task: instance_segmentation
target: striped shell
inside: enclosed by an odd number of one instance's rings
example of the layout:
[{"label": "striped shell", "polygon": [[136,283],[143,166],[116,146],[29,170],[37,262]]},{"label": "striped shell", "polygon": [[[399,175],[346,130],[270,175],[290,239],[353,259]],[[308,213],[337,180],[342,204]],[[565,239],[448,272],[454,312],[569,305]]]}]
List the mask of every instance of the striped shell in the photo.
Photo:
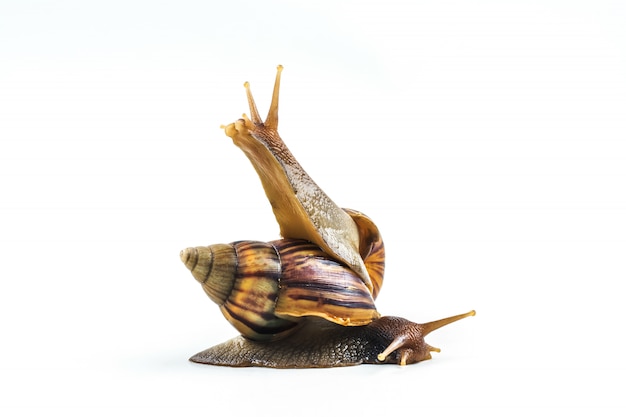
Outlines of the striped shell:
[{"label": "striped shell", "polygon": [[269,242],[245,241],[189,248],[181,252],[181,259],[207,294],[219,307],[225,317],[240,333],[248,338],[261,341],[278,339],[290,333],[305,316],[317,316],[345,326],[363,326],[380,317],[373,303],[382,283],[384,268],[384,245],[376,226],[363,214],[350,210],[346,210],[355,221],[360,231],[362,257],[373,284],[373,292],[369,290],[359,275],[344,264],[330,257],[315,244],[301,239],[282,239]]}]

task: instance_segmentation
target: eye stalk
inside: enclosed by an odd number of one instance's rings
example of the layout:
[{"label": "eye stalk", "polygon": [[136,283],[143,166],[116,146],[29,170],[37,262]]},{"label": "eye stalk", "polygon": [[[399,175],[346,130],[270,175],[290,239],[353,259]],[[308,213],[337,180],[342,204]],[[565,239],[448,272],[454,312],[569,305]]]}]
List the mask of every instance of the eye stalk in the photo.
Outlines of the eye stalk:
[{"label": "eye stalk", "polygon": [[260,116],[253,97],[251,91],[249,82],[245,82],[244,85],[250,110],[251,121],[256,125],[262,125],[267,129],[276,131],[278,126],[278,106],[279,100],[280,80],[283,67],[282,65],[278,65],[270,108],[264,123]]}]

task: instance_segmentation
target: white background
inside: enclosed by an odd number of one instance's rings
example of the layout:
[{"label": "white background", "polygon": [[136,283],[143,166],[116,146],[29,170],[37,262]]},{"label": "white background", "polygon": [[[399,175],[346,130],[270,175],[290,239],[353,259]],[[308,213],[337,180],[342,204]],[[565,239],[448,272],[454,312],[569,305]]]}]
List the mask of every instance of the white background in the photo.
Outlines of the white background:
[{"label": "white background", "polygon": [[[67,415],[216,415],[388,415],[405,410],[415,415],[554,415],[576,410],[595,415],[624,415],[624,282],[626,271],[626,9],[622,1],[255,1],[3,1],[0,5],[0,414],[9,415],[61,411]],[[367,212],[382,229],[388,252],[386,281],[377,303],[381,312],[424,322],[476,308],[478,315],[429,335],[428,342],[443,349],[433,360],[409,367],[375,366],[319,370],[229,369],[189,364],[189,355],[236,335],[177,258],[184,247],[246,239],[277,239],[278,229],[253,168],[220,128],[248,111],[242,83],[249,80],[262,113],[267,112],[276,64],[284,64],[279,132],[304,167],[339,205]]]}]

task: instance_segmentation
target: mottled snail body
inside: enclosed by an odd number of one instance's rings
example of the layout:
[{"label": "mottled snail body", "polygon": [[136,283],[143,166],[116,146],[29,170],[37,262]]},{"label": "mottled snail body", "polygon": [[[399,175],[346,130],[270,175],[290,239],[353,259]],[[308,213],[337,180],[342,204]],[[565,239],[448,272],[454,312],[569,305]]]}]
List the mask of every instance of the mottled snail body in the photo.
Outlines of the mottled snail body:
[{"label": "mottled snail body", "polygon": [[184,249],[179,256],[207,294],[220,308],[226,319],[240,332],[240,336],[196,354],[190,359],[195,362],[217,365],[293,368],[344,366],[365,363],[395,363],[403,365],[429,359],[431,351],[440,351],[424,343],[424,336],[437,328],[465,317],[473,315],[475,311],[425,324],[417,324],[402,318],[379,315],[374,303],[382,285],[385,257],[384,245],[378,229],[368,217],[357,211],[339,208],[315,183],[298,163],[277,134],[278,114],[278,96],[282,67],[279,65],[269,114],[265,121],[260,118],[248,84],[245,84],[251,115],[224,127],[226,133],[250,160],[260,178],[277,220],[283,239],[267,242],[245,241]]},{"label": "mottled snail body", "polygon": [[342,326],[323,319],[312,317],[302,322],[290,336],[270,343],[256,341],[240,336],[196,354],[189,359],[194,362],[209,364],[241,367],[252,366],[279,368],[314,368],[347,366],[363,364],[396,364],[405,365],[431,359],[431,352],[440,350],[425,343],[424,338],[428,333],[454,321],[473,315],[473,311],[468,313],[424,324],[417,324],[400,317],[384,316],[364,326]]}]

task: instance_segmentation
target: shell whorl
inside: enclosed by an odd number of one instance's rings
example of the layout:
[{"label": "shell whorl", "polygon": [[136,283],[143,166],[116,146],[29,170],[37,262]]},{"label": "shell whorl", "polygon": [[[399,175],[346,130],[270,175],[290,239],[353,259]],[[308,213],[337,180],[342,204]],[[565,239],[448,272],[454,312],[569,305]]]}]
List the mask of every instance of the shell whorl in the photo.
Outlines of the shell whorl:
[{"label": "shell whorl", "polygon": [[201,284],[204,290],[212,301],[219,305],[223,304],[226,300],[231,292],[234,282],[232,278],[235,273],[237,262],[237,257],[233,246],[226,244],[216,244],[209,246],[191,247],[181,251],[180,256],[181,260],[190,271],[195,279]]},{"label": "shell whorl", "polygon": [[283,316],[301,317],[312,316],[321,317],[329,321],[346,326],[358,326],[367,324],[380,316],[376,309],[372,295],[367,287],[358,274],[346,265],[331,258],[318,246],[308,241],[296,239],[285,239],[270,242],[276,247],[281,258],[280,294],[276,306],[276,314]]},{"label": "shell whorl", "polygon": [[357,227],[359,238],[359,247],[360,255],[369,274],[372,284],[372,296],[375,300],[383,284],[385,262],[385,250],[382,237],[378,228],[370,218],[361,212],[351,209],[344,208],[343,210],[347,212],[355,223]]}]

